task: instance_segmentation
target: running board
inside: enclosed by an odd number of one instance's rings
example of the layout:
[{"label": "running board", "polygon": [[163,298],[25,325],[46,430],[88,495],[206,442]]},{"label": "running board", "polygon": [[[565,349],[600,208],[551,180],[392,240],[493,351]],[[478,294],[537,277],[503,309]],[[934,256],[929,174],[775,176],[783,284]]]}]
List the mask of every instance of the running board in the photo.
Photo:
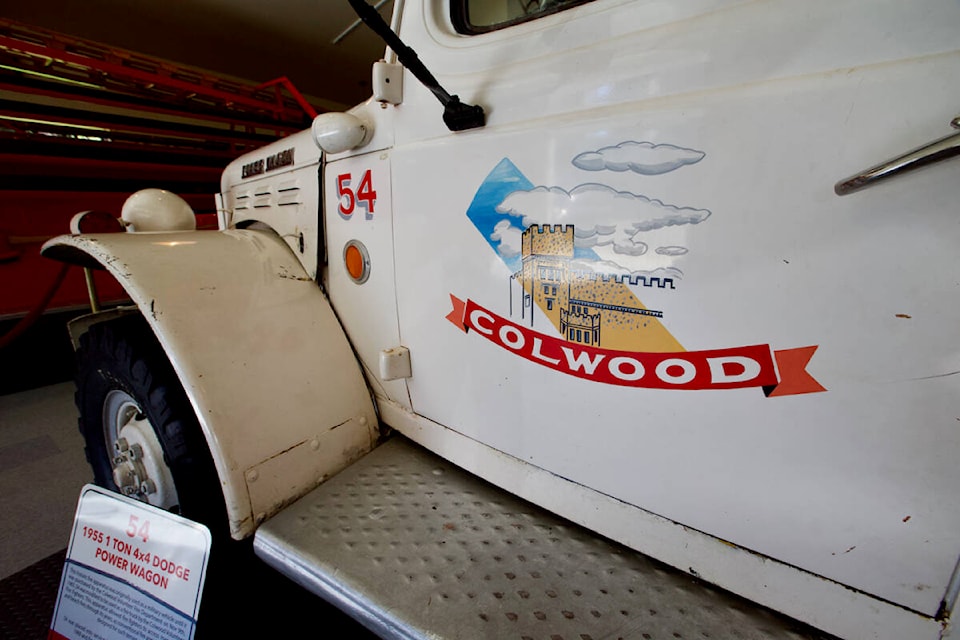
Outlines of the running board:
[{"label": "running board", "polygon": [[257,555],[282,574],[341,609],[382,638],[562,638],[566,640],[599,640],[603,638],[823,638],[827,636],[606,540],[519,499],[467,473],[401,437],[396,436],[258,528],[254,544]]}]

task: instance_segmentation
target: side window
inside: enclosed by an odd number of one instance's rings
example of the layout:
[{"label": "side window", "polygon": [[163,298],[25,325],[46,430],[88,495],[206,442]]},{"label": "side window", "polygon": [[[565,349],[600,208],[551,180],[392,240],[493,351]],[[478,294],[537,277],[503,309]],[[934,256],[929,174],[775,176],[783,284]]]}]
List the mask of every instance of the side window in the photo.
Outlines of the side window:
[{"label": "side window", "polygon": [[451,0],[451,13],[456,31],[467,34],[483,33],[530,20],[591,1],[592,0]]}]

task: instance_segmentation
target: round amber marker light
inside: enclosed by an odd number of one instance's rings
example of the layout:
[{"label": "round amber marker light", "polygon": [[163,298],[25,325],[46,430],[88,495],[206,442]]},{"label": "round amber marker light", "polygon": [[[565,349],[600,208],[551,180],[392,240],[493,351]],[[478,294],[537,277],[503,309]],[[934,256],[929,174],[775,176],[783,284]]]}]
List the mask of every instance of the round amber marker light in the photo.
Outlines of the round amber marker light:
[{"label": "round amber marker light", "polygon": [[353,240],[345,246],[343,254],[344,261],[348,275],[358,284],[365,282],[369,276],[370,263],[369,256],[365,248],[360,242]]}]

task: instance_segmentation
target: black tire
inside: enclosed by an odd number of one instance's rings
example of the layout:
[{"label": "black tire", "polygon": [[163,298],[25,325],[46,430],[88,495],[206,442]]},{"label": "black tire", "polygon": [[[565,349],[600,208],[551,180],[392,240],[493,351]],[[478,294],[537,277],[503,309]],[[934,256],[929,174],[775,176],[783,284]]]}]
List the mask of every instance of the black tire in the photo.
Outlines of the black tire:
[{"label": "black tire", "polygon": [[126,394],[136,403],[137,419],[146,418],[162,450],[163,461],[171,474],[178,504],[166,506],[172,511],[208,526],[215,538],[226,536],[228,530],[225,506],[216,469],[194,412],[165,354],[144,319],[137,314],[94,325],[80,339],[76,380],[77,390],[75,398],[79,413],[79,428],[85,442],[86,456],[93,470],[95,484],[119,492],[113,473],[114,452],[105,429],[105,401]]}]

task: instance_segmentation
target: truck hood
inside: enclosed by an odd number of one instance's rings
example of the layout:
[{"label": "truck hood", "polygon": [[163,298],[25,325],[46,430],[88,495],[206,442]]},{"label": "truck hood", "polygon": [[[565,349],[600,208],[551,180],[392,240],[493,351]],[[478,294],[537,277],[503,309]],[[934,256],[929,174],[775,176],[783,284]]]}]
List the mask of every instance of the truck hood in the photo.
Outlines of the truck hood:
[{"label": "truck hood", "polygon": [[221,193],[225,193],[235,186],[249,180],[275,172],[285,172],[300,167],[318,163],[322,153],[313,140],[309,128],[278,140],[270,144],[238,157],[227,166],[221,177]]}]

